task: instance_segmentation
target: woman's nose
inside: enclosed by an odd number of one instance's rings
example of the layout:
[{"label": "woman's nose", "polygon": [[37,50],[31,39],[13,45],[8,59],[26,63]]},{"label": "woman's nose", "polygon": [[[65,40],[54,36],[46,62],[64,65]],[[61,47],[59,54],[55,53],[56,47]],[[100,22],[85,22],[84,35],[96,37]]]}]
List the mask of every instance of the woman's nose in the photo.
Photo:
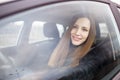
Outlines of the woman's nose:
[{"label": "woman's nose", "polygon": [[81,35],[81,30],[77,30],[76,33],[76,35]]}]

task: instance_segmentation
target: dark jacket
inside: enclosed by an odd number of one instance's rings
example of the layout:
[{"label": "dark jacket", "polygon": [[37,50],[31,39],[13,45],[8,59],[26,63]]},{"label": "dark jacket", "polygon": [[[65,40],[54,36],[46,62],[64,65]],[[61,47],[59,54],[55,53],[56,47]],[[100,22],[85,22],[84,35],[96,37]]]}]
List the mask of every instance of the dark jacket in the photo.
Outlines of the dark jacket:
[{"label": "dark jacket", "polygon": [[67,75],[62,77],[58,80],[92,80],[100,70],[104,68],[104,66],[108,65],[113,59],[112,56],[113,53],[111,45],[109,38],[104,39],[103,41],[98,43],[99,44],[94,45],[94,46],[85,57],[81,60],[80,59],[80,63],[79,66],[75,67],[74,69],[70,69],[70,72],[66,74]]}]

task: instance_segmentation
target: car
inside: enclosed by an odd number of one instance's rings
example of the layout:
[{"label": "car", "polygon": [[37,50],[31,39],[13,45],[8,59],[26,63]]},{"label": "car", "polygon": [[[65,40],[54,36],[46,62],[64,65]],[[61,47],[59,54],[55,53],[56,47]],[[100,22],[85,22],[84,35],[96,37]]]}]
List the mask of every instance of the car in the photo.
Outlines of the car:
[{"label": "car", "polygon": [[[16,0],[1,4],[0,5],[0,80],[76,80],[119,80],[120,78],[119,76],[120,72],[120,17],[120,5],[117,4],[109,0],[54,0]],[[79,15],[82,14],[91,14],[95,21],[97,34],[93,48],[98,48],[102,49],[97,52],[99,54],[98,59],[105,61],[100,64],[98,64],[97,69],[94,74],[88,73],[94,69],[95,67],[90,68],[90,71],[86,70],[86,73],[82,77],[84,78],[78,77],[84,73],[79,73],[79,67],[74,73],[72,72],[67,73],[67,75],[59,72],[65,71],[60,68],[56,69],[50,69],[49,74],[43,75],[49,68],[47,67],[47,63],[51,54],[59,41],[62,37],[68,28],[71,23],[71,21],[75,15]],[[44,79],[39,79],[40,75],[43,77],[44,75]],[[103,57],[99,56],[102,54],[106,55]],[[84,68],[88,65],[86,64],[87,65],[82,67]],[[90,63],[94,65],[94,62]]]}]

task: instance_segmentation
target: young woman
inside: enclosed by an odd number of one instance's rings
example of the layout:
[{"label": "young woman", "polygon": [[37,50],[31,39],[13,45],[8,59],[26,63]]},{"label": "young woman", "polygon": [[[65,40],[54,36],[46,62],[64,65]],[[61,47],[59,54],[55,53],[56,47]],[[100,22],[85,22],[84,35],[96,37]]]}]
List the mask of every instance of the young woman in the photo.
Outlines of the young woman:
[{"label": "young woman", "polygon": [[65,66],[74,67],[78,65],[79,65],[79,61],[86,55],[91,48],[92,45],[95,39],[96,33],[95,23],[91,17],[81,16],[83,17],[78,17],[72,26],[68,28],[68,29],[64,35],[63,34],[63,38],[62,38],[53,52],[49,60],[48,65],[51,67],[60,67]]}]

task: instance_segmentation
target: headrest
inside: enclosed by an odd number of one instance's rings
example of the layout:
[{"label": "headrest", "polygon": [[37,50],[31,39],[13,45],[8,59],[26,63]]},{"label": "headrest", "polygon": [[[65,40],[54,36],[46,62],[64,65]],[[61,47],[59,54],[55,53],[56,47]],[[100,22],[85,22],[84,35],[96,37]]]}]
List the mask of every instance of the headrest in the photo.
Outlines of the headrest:
[{"label": "headrest", "polygon": [[59,32],[55,23],[45,23],[44,25],[43,32],[44,30],[44,34],[46,37],[53,38],[59,38]]}]

